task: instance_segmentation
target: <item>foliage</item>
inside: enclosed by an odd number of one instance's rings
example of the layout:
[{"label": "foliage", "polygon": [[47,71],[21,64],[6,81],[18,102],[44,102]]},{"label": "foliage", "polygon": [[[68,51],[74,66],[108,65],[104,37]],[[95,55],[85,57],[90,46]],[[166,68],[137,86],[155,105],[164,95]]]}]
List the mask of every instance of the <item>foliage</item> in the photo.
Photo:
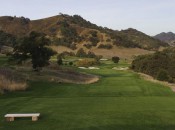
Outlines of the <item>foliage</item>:
[{"label": "foliage", "polygon": [[93,43],[87,43],[82,46],[85,46],[87,49],[91,49],[93,45],[91,44]]},{"label": "foliage", "polygon": [[165,70],[162,69],[158,71],[156,78],[157,79],[161,81],[169,81],[170,77],[168,74],[169,73]]},{"label": "foliage", "polygon": [[96,65],[99,65],[99,62],[95,61],[97,60],[91,59],[83,59],[78,61],[77,61],[76,65],[80,67],[88,67]]},{"label": "foliage", "polygon": [[59,54],[59,56],[63,58],[66,56],[75,56],[75,53],[73,52],[69,52],[65,51]]},{"label": "foliage", "polygon": [[58,55],[57,58],[57,64],[59,65],[63,65],[63,62],[62,57]]},{"label": "foliage", "polygon": [[20,16],[20,20],[21,24],[25,25],[30,23],[30,19],[29,18],[21,17]]},{"label": "foliage", "polygon": [[84,39],[78,35],[76,29],[74,27],[70,26],[70,24],[65,20],[62,21],[60,21],[57,23],[60,27],[60,30],[63,37],[61,38],[54,38],[53,43],[57,45],[61,45],[71,48],[73,50],[77,49],[76,48],[76,44],[74,43],[79,42],[80,42]]},{"label": "foliage", "polygon": [[72,66],[73,64],[73,62],[69,62],[69,65]]},{"label": "foliage", "polygon": [[86,57],[87,55],[83,48],[81,48],[77,51],[76,56],[79,57]]},{"label": "foliage", "polygon": [[120,59],[118,56],[114,56],[113,58],[112,56],[112,60],[114,63],[118,63]]},{"label": "foliage", "polygon": [[18,63],[22,63],[22,61],[24,61],[29,58],[31,58],[32,59],[33,69],[37,71],[39,71],[43,67],[49,64],[49,61],[50,57],[57,53],[52,50],[52,49],[47,47],[49,44],[50,46],[50,41],[46,36],[45,34],[35,32],[31,32],[29,36],[28,37],[24,37],[22,38],[18,41],[18,45],[15,46],[13,55],[12,56],[12,57],[15,61],[16,59]]},{"label": "foliage", "polygon": [[16,43],[16,37],[10,34],[3,32],[5,31],[0,31],[0,47],[6,45],[6,46],[10,46],[13,47]]},{"label": "foliage", "polygon": [[167,47],[168,45],[169,44],[165,43],[153,38],[153,37],[147,35],[141,32],[136,30],[137,29],[135,29],[130,28],[126,30],[122,30],[121,32],[118,32],[118,36],[119,35],[132,42],[132,45],[134,42],[134,45],[140,48],[146,49],[149,50],[155,50],[159,48],[160,46]]},{"label": "foliage", "polygon": [[97,55],[95,58],[96,61],[100,63],[100,59],[104,58],[103,57],[102,55]]},{"label": "foliage", "polygon": [[[165,81],[168,81],[175,78],[175,48],[168,48],[161,52],[157,52],[153,54],[140,56],[136,57],[132,63],[132,64],[131,68],[135,71],[145,73],[154,77],[155,78],[161,79],[162,75],[166,76],[165,77],[169,77],[169,80],[168,78],[164,78],[167,80]],[[165,74],[166,73],[168,74]]]},{"label": "foliage", "polygon": [[65,46],[72,49],[73,50],[77,49],[76,48],[76,44],[72,43],[72,40],[68,38],[63,38],[65,37],[61,38],[54,38],[52,41],[52,42],[54,45]]},{"label": "foliage", "polygon": [[94,52],[90,51],[89,50],[86,57],[91,58],[95,58],[96,56]]},{"label": "foliage", "polygon": [[90,41],[92,46],[97,46],[97,44],[99,41],[97,34],[97,31],[90,31],[90,35],[89,40]]},{"label": "foliage", "polygon": [[111,49],[113,46],[110,44],[101,44],[97,47],[99,48],[106,49]]}]

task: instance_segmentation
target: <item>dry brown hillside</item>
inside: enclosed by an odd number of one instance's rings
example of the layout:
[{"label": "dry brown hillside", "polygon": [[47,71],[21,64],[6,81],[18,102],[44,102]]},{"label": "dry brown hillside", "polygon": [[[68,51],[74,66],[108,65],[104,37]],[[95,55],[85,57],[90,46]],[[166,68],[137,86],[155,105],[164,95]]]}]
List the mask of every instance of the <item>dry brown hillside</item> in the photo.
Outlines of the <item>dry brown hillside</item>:
[{"label": "dry brown hillside", "polygon": [[25,35],[28,35],[31,31],[35,31],[47,34],[51,40],[53,46],[64,46],[72,51],[76,52],[80,48],[84,48],[85,50],[89,50],[93,51],[98,54],[104,55],[107,57],[114,55],[120,55],[124,57],[131,57],[134,55],[150,52],[150,51],[159,49],[161,47],[165,47],[169,45],[156,39],[155,39],[145,34],[134,29],[130,29],[126,30],[118,31],[98,26],[84,19],[78,15],[71,16],[63,14],[47,18],[36,20],[31,20],[27,18],[21,17],[20,18],[7,16],[0,17],[0,29],[6,33],[12,34],[17,37],[21,37]]}]

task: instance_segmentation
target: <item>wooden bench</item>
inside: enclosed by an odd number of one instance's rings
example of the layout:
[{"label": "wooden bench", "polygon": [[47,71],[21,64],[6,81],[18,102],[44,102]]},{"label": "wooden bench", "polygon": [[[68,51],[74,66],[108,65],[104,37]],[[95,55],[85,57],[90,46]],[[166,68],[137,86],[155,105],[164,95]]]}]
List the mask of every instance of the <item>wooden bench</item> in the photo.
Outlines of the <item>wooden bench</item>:
[{"label": "wooden bench", "polygon": [[14,121],[15,117],[32,117],[32,121],[37,121],[39,116],[40,116],[40,113],[32,113],[30,114],[7,114],[3,117],[5,117],[7,121]]}]

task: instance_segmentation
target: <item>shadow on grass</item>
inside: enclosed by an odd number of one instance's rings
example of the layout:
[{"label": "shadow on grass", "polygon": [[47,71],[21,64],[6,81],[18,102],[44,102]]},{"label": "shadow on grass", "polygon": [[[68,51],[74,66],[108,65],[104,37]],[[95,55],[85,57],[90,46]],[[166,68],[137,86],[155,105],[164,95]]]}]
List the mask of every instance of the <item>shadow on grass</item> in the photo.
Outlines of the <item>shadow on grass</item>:
[{"label": "shadow on grass", "polygon": [[78,128],[75,130],[175,130],[175,125],[161,126],[163,125],[141,125],[137,126],[133,125],[108,125],[106,126],[100,126],[94,127],[82,128]]}]

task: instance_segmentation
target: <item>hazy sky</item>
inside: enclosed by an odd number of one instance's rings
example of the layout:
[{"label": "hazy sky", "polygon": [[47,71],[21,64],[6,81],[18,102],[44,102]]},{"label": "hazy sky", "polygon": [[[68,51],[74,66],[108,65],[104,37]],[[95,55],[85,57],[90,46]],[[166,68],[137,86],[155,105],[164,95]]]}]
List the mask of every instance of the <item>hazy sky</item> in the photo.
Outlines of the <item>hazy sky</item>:
[{"label": "hazy sky", "polygon": [[0,16],[6,16],[4,15],[13,16],[22,16],[27,17],[31,19],[37,19],[44,18],[50,16],[58,15],[60,13],[72,15],[76,14],[80,15],[87,20],[98,25],[118,30],[125,29],[132,27],[150,35],[154,35],[161,32],[168,32],[170,31],[175,32],[175,0],[0,0]]}]

